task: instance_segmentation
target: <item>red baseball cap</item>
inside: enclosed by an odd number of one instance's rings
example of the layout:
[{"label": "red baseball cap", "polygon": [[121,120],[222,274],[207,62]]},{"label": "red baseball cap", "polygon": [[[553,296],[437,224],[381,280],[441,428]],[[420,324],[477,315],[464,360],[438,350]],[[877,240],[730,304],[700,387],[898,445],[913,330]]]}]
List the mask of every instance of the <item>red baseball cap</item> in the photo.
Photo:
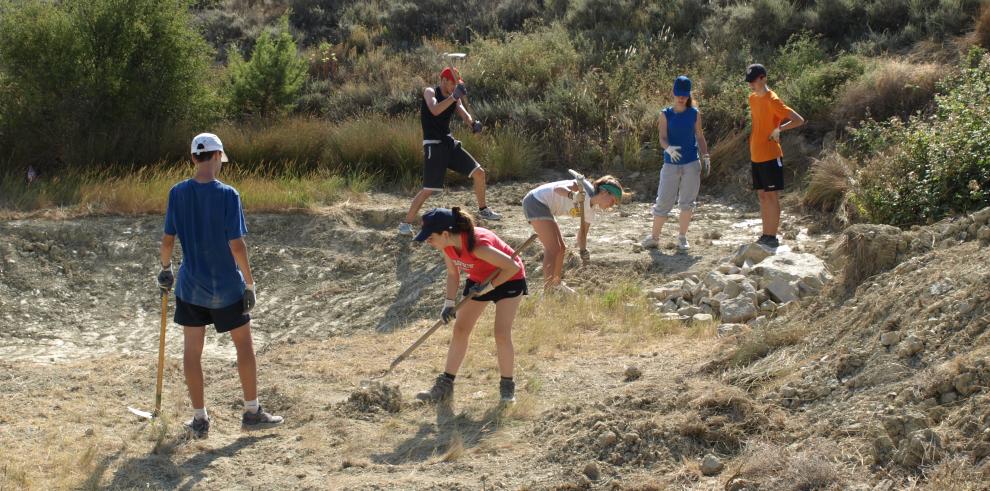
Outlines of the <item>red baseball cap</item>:
[{"label": "red baseball cap", "polygon": [[459,78],[459,73],[455,70],[450,67],[446,67],[441,71],[440,76],[442,79],[446,79],[456,83],[463,83],[463,80]]}]

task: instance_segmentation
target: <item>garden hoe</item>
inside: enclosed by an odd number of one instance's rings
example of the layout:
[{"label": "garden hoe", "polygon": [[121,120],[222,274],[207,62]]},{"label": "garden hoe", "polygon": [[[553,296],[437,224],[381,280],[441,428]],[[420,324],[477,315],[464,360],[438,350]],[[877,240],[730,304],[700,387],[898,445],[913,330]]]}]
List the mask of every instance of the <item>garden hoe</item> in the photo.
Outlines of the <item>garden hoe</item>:
[{"label": "garden hoe", "polygon": [[[425,332],[408,348],[396,358],[392,362],[388,368],[378,375],[374,376],[369,380],[362,381],[360,386],[365,387],[371,385],[372,380],[380,379],[391,373],[396,366],[407,358],[410,354],[436,331],[445,324],[443,320],[438,320],[434,325]],[[534,233],[521,245],[515,251],[511,257],[514,259],[523,250],[536,240],[538,236]],[[464,296],[454,307],[455,311],[460,310],[461,306],[473,297]],[[499,273],[495,271],[482,283],[488,283]]]},{"label": "garden hoe", "polygon": [[164,288],[160,288],[161,294],[161,316],[157,373],[155,404],[154,412],[149,412],[128,406],[128,410],[132,413],[141,418],[150,420],[158,417],[160,412],[162,396],[163,376],[165,348],[165,338],[167,322],[167,312],[169,292],[171,290]]}]

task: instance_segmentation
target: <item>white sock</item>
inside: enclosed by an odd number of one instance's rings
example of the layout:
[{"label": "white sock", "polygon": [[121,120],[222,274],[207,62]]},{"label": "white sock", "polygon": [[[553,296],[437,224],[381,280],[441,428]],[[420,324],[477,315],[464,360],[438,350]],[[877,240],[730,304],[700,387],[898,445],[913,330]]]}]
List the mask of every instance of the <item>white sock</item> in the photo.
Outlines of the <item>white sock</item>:
[{"label": "white sock", "polygon": [[194,408],[194,419],[207,420],[208,416],[207,412],[205,408],[201,408],[197,409]]},{"label": "white sock", "polygon": [[253,414],[259,412],[260,406],[258,399],[250,401],[244,401],[245,412],[251,413]]}]

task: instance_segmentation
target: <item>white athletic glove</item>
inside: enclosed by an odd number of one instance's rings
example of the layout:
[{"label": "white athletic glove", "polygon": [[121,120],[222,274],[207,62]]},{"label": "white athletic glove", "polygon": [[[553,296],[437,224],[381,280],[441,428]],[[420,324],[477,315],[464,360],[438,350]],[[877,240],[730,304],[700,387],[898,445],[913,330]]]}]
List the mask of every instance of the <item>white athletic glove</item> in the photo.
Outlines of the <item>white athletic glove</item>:
[{"label": "white athletic glove", "polygon": [[711,159],[709,155],[704,155],[702,159],[702,173],[704,177],[708,177],[710,175],[711,167]]},{"label": "white athletic glove", "polygon": [[680,151],[681,146],[674,146],[670,145],[663,151],[668,154],[672,162],[676,163],[680,161],[681,155]]},{"label": "white athletic glove", "polygon": [[774,129],[771,133],[769,138],[774,141],[779,142],[780,140],[780,133],[781,131],[779,127]]}]

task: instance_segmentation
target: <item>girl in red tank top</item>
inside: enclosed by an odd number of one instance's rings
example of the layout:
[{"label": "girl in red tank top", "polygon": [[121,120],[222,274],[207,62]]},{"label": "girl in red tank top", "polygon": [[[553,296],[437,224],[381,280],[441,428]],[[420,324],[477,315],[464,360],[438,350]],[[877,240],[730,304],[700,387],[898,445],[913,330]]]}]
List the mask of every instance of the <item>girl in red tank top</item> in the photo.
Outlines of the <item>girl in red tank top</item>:
[{"label": "girl in red tank top", "polygon": [[[429,402],[449,402],[453,394],[453,382],[466,354],[470,335],[476,323],[490,302],[495,304],[495,337],[500,375],[500,395],[503,403],[514,403],[514,352],[511,335],[512,326],[523,296],[528,293],[523,262],[518,256],[512,258],[513,249],[490,230],[474,226],[473,219],[455,206],[453,209],[437,208],[424,214],[422,230],[416,237],[417,241],[424,242],[441,252],[447,267],[446,296],[440,316],[444,323],[455,320],[444,372],[438,376],[432,388],[416,395],[418,399]],[[455,312],[454,308],[461,272],[468,274],[462,295],[471,298]]]}]

